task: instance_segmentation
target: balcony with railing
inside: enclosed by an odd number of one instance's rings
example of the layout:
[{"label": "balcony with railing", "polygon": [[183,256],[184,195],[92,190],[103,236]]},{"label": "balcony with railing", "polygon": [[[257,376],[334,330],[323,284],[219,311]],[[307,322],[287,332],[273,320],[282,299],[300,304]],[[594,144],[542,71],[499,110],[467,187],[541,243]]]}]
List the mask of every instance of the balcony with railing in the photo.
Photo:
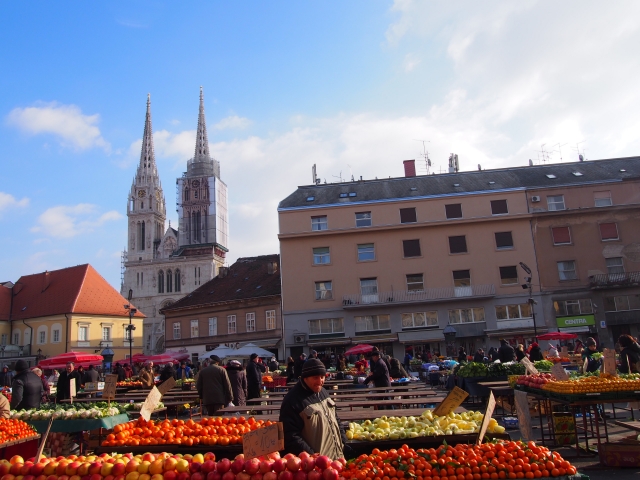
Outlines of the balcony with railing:
[{"label": "balcony with railing", "polygon": [[590,284],[590,288],[594,289],[611,288],[616,288],[635,287],[640,286],[640,272],[626,272],[622,273],[602,274],[593,275],[589,277]]},{"label": "balcony with railing", "polygon": [[343,296],[343,308],[360,308],[375,305],[384,304],[389,305],[396,304],[419,303],[442,302],[457,299],[461,300],[468,299],[492,297],[495,296],[495,287],[492,283],[488,285],[475,285],[460,287],[427,288],[422,290],[401,290],[371,294],[352,294]]}]

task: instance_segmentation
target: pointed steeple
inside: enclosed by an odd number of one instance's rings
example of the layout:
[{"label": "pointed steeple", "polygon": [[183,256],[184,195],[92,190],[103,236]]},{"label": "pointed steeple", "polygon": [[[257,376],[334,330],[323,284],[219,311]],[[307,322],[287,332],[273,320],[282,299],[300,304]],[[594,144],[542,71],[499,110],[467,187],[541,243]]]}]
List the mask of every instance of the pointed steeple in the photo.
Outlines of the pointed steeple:
[{"label": "pointed steeple", "polygon": [[203,88],[201,85],[200,90],[200,97],[198,121],[196,142],[194,158],[194,162],[206,161],[210,161],[208,138],[206,126],[204,106]]},{"label": "pointed steeple", "polygon": [[150,104],[150,94],[148,94],[147,103],[146,116],[141,151],[140,164],[138,170],[138,174],[154,175],[156,170],[155,155],[154,150]]}]

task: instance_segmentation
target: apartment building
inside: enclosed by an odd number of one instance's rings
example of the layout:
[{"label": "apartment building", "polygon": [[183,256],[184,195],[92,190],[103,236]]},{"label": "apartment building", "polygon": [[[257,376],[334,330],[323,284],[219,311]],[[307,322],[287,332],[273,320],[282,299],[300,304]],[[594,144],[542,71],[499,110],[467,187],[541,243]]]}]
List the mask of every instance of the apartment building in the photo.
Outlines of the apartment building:
[{"label": "apartment building", "polygon": [[546,177],[547,186],[527,189],[527,199],[532,216],[531,222],[544,301],[541,308],[550,325],[561,331],[576,333],[583,340],[588,336],[596,337],[601,344],[611,348],[622,333],[640,336],[640,157],[626,158],[552,165],[537,167],[537,175]]},{"label": "apartment building", "polygon": [[250,343],[270,351],[283,360],[284,351],[282,343],[281,284],[279,262],[279,254],[261,256],[239,258],[231,267],[222,267],[217,276],[178,301],[160,311],[165,317],[165,335],[167,348],[189,353],[195,362],[207,356],[207,352],[222,344],[235,347]]}]

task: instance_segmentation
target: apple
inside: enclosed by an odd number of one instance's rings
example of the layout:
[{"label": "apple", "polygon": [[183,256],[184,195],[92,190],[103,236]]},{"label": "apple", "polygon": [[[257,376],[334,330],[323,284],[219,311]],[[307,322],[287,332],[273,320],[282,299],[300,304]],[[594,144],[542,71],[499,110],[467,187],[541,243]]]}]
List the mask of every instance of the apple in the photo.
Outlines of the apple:
[{"label": "apple", "polygon": [[139,463],[135,460],[130,460],[125,466],[125,470],[127,473],[136,472],[137,472],[139,465]]},{"label": "apple", "polygon": [[215,454],[211,452],[208,452],[204,454],[204,459],[205,461],[209,461],[210,460],[215,462],[216,458]]},{"label": "apple", "polygon": [[180,461],[179,459],[176,465],[176,470],[178,473],[189,472],[189,461],[185,459],[181,459]]},{"label": "apple", "polygon": [[34,480],[35,478],[35,476],[28,474],[23,476],[23,480]]},{"label": "apple", "polygon": [[315,468],[315,464],[316,462],[315,458],[311,457],[312,456],[308,456],[302,460],[301,469],[306,472],[309,472]]},{"label": "apple", "polygon": [[328,457],[324,455],[321,455],[316,458],[315,462],[315,466],[319,468],[322,472],[323,471],[328,468],[329,468],[332,460]]},{"label": "apple", "polygon": [[309,472],[308,473],[308,480],[322,480],[322,473],[319,471],[315,469]]},{"label": "apple", "polygon": [[338,473],[342,472],[343,468],[343,464],[339,461],[335,460],[331,462],[331,467],[335,469]]},{"label": "apple", "polygon": [[257,458],[253,458],[244,462],[244,470],[247,474],[252,475],[253,475],[259,472],[260,468],[260,462]]},{"label": "apple", "polygon": [[178,474],[176,478],[178,480],[190,480],[190,474],[187,470],[187,472],[183,472],[179,473]]},{"label": "apple", "polygon": [[138,479],[140,475],[137,471],[134,471],[128,472],[125,478],[125,480],[138,480]]},{"label": "apple", "polygon": [[263,476],[263,480],[277,480],[277,475],[275,472],[269,471],[271,472],[266,472]]},{"label": "apple", "polygon": [[281,457],[278,451],[267,454],[267,457],[272,460],[277,460],[281,458]]},{"label": "apple", "polygon": [[[52,474],[52,475],[47,476],[47,480],[57,480],[58,477],[57,476]],[[101,479],[103,478],[101,477],[100,477]]]},{"label": "apple", "polygon": [[0,461],[0,476],[2,476],[9,473],[11,466],[11,465],[8,461],[3,459],[3,460]]},{"label": "apple", "polygon": [[292,472],[288,470],[284,470],[278,474],[278,480],[293,480],[293,476]]},{"label": "apple", "polygon": [[294,475],[294,480],[307,480],[307,474],[306,472],[302,470],[298,470]]},{"label": "apple", "polygon": [[164,480],[164,477],[160,474],[155,474],[151,476],[150,480]]},{"label": "apple", "polygon": [[207,474],[216,470],[216,465],[215,461],[211,460],[204,460],[206,461],[202,464],[200,472],[205,476],[209,475]]},{"label": "apple", "polygon": [[274,471],[274,472],[279,473],[285,470],[286,470],[286,460],[285,460],[281,458],[274,461],[272,467]]},{"label": "apple", "polygon": [[115,476],[120,475],[125,475],[127,472],[126,467],[128,466],[123,463],[118,463],[114,464],[111,471],[111,475],[115,477]]},{"label": "apple", "polygon": [[221,474],[224,474],[230,470],[231,464],[230,460],[226,458],[224,458],[217,462],[216,470]]},{"label": "apple", "polygon": [[248,474],[244,472],[239,472],[241,473],[236,474],[236,480],[250,480],[251,478],[252,477]]},{"label": "apple", "polygon": [[178,474],[177,473],[175,470],[171,470],[169,471],[165,471],[163,475],[164,480],[176,480]]},{"label": "apple", "polygon": [[189,468],[189,469],[192,474],[198,472],[200,472],[202,465],[201,463],[195,462],[191,462]]},{"label": "apple", "polygon": [[111,472],[114,466],[114,464],[108,463],[103,463],[101,468],[100,473],[103,477],[105,477],[111,474]]},{"label": "apple", "polygon": [[143,473],[141,474],[139,474],[138,480],[150,480],[151,476],[149,474]]},{"label": "apple", "polygon": [[24,476],[29,475],[30,475],[31,465],[29,464],[23,464],[20,471],[20,475]]},{"label": "apple", "polygon": [[261,460],[259,463],[259,472],[263,474],[271,471],[273,462],[269,460]]},{"label": "apple", "polygon": [[250,480],[263,480],[263,474],[258,472],[258,473],[251,475]]},{"label": "apple", "polygon": [[[69,480],[81,480],[81,476],[78,475],[74,475],[69,477]],[[26,477],[25,478],[26,480]]]},{"label": "apple", "polygon": [[209,472],[206,477],[206,480],[222,480],[222,475],[216,470],[212,470],[214,471]]},{"label": "apple", "polygon": [[77,472],[82,463],[77,461],[78,460],[75,460],[68,465],[67,465],[65,473],[70,477],[74,475],[77,475]]},{"label": "apple", "polygon": [[3,475],[0,480],[15,480],[15,475],[9,473],[4,475]]},{"label": "apple", "polygon": [[143,474],[148,474],[151,463],[151,462],[145,460],[140,463],[138,467],[138,473]]},{"label": "apple", "polygon": [[163,465],[165,473],[167,471],[172,471],[176,469],[176,464],[177,466],[178,461],[176,458],[170,457],[165,460],[164,461],[164,465]]},{"label": "apple", "polygon": [[[96,474],[91,474],[90,479],[91,480],[102,480],[103,476],[98,473]],[[47,480],[49,480],[48,478]]]},{"label": "apple", "polygon": [[230,470],[226,472],[223,475],[221,480],[235,480],[235,474]]},{"label": "apple", "polygon": [[325,470],[324,470],[322,474],[323,476],[323,480],[339,480],[339,473],[334,468],[330,467]]},{"label": "apple", "polygon": [[244,460],[237,457],[231,465],[231,471],[236,475],[241,472],[244,468]]},{"label": "apple", "polygon": [[[69,478],[69,476],[65,474],[58,476],[58,480],[68,480]],[[16,480],[18,480],[19,477],[16,477]]]},{"label": "apple", "polygon": [[13,455],[9,461],[12,464],[19,463],[24,464],[25,462],[25,461],[22,456],[18,455]]},{"label": "apple", "polygon": [[205,480],[205,476],[200,472],[196,472],[191,474],[191,480]]},{"label": "apple", "polygon": [[[21,472],[24,465],[23,463],[13,463],[11,466],[10,471],[9,473],[15,476],[18,476],[23,474]],[[64,473],[64,470],[61,472]]]},{"label": "apple", "polygon": [[32,466],[29,473],[35,477],[42,475],[43,475],[44,471],[45,465],[44,463],[37,463]]}]

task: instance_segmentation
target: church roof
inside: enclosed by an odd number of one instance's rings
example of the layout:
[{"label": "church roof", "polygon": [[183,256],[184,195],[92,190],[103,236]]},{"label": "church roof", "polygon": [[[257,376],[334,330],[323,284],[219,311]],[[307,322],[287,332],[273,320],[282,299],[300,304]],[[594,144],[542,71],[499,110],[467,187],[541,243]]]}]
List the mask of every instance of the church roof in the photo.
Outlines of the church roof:
[{"label": "church roof", "polygon": [[[11,319],[16,320],[35,318],[67,313],[128,317],[128,311],[123,307],[129,302],[117,291],[89,264],[85,264],[63,269],[23,276],[18,280],[13,288],[14,295]],[[146,316],[139,311],[133,316],[140,319]],[[3,304],[2,293],[0,293],[0,309]]]},{"label": "church roof", "polygon": [[281,294],[280,270],[279,266],[281,257],[277,254],[240,258],[226,271],[222,269],[219,275],[176,302],[165,308],[161,312],[168,312],[220,303],[272,296]]}]

